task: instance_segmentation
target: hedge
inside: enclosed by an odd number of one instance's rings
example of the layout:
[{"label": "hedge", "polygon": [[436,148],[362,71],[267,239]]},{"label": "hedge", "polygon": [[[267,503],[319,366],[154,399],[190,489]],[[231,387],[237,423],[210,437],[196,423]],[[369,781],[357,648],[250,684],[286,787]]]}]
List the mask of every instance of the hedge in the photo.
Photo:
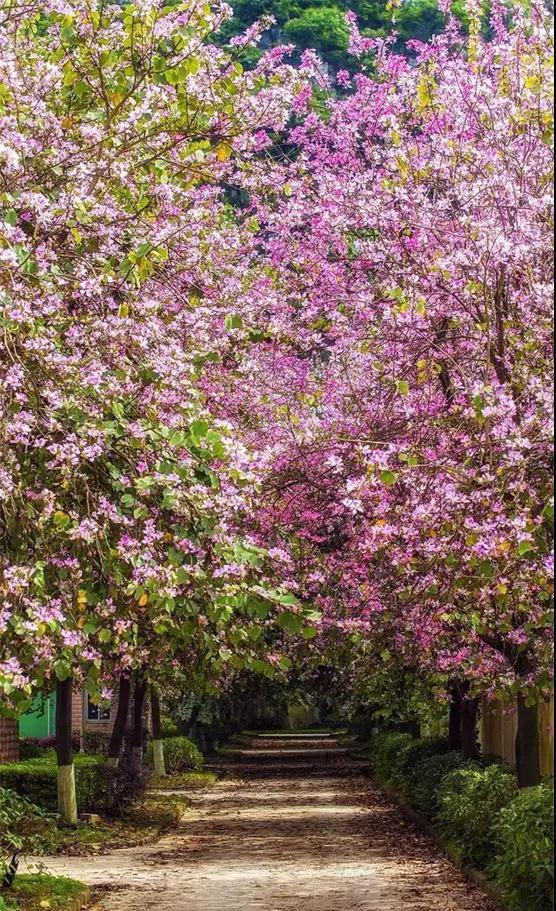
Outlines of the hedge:
[{"label": "hedge", "polygon": [[33,738],[25,738],[19,740],[19,757],[20,761],[25,761],[38,758],[44,758],[45,754],[45,749],[41,744],[39,739]]},{"label": "hedge", "polygon": [[380,782],[389,786],[398,769],[398,762],[403,750],[414,742],[414,738],[408,733],[383,733],[375,736],[371,742],[371,759],[374,771]]},{"label": "hedge", "polygon": [[[57,766],[55,754],[48,754],[47,756],[4,765],[0,765],[0,788],[10,789],[42,808],[52,812],[57,812]],[[104,790],[104,762],[101,757],[87,756],[76,756],[75,761],[77,800],[79,812],[95,811],[101,801]]]},{"label": "hedge", "polygon": [[509,767],[494,764],[489,768],[462,767],[447,775],[442,782],[439,793],[437,823],[440,831],[452,849],[463,863],[486,869],[494,860],[496,853],[495,825],[501,811],[516,798],[518,791],[516,776]]},{"label": "hedge", "polygon": [[0,881],[5,873],[6,865],[11,854],[17,850],[24,850],[28,852],[34,852],[41,849],[45,840],[52,836],[54,825],[52,820],[45,811],[11,790],[0,788]]},{"label": "hedge", "polygon": [[554,907],[554,795],[552,787],[543,786],[518,793],[515,773],[498,759],[489,757],[475,761],[464,760],[462,753],[448,751],[445,741],[417,740],[405,734],[387,733],[374,737],[371,746],[371,761],[377,779],[432,822],[444,843],[463,863],[473,865],[488,872],[512,911],[551,911]]},{"label": "hedge", "polygon": [[[202,769],[204,764],[204,759],[202,754],[194,743],[186,737],[173,737],[164,740],[164,750],[166,770],[168,774],[174,774],[190,770],[198,771]],[[147,764],[154,769],[154,751],[152,741],[147,748]]]},{"label": "hedge", "polygon": [[491,869],[512,911],[548,911],[554,907],[554,793],[551,787],[544,785],[520,792],[513,802],[499,813],[494,829],[496,841],[496,857]]},{"label": "hedge", "polygon": [[[412,739],[399,752],[396,757],[390,780],[390,785],[405,801],[413,803],[420,786],[427,777],[427,764],[431,762],[435,763],[438,757],[443,757],[449,753],[447,741],[431,739]],[[425,808],[428,800],[428,794],[424,794]],[[445,762],[442,758],[441,763]]]}]

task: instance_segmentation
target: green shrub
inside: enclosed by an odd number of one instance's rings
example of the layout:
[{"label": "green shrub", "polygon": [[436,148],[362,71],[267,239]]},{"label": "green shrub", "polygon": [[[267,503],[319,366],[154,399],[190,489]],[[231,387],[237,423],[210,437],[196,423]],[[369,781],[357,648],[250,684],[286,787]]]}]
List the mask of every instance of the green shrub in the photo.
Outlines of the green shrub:
[{"label": "green shrub", "polygon": [[37,758],[44,758],[45,754],[45,748],[40,743],[38,739],[32,738],[26,738],[24,739],[20,739],[19,744],[19,753],[20,761],[24,761]]},{"label": "green shrub", "polygon": [[[0,788],[11,789],[40,807],[51,812],[57,812],[57,767],[55,755],[50,753],[44,757],[0,766]],[[104,764],[101,757],[77,756],[75,760],[77,800],[79,812],[94,811],[98,806],[102,793],[102,769]]]},{"label": "green shrub", "polygon": [[[194,743],[186,737],[173,737],[164,741],[164,749],[166,769],[168,774],[174,774],[189,770],[200,770],[204,764],[204,759],[202,754]],[[147,763],[152,769],[154,766],[154,755],[152,742],[150,743],[147,750]]]},{"label": "green shrub", "polygon": [[376,735],[371,742],[371,763],[376,776],[381,783],[389,785],[400,753],[403,749],[413,743],[415,739],[409,734],[388,732]]},{"label": "green shrub", "polygon": [[5,873],[5,862],[12,853],[17,850],[24,850],[30,852],[37,852],[42,849],[45,839],[52,839],[54,824],[44,811],[14,791],[0,788],[0,881]]},{"label": "green shrub", "polygon": [[548,785],[522,791],[512,803],[501,811],[495,826],[495,834],[497,845],[497,857],[492,867],[492,871],[512,911],[550,911],[554,906],[554,792]]},{"label": "green shrub", "polygon": [[180,733],[177,724],[168,719],[163,719],[162,726],[162,738],[165,739],[175,738],[180,736]]},{"label": "green shrub", "polygon": [[429,756],[416,763],[411,778],[411,793],[408,798],[412,806],[426,817],[433,819],[440,810],[440,793],[442,782],[450,773],[462,768],[476,767],[463,757],[462,753],[453,751]]},{"label": "green shrub", "polygon": [[514,800],[518,792],[516,776],[511,769],[499,763],[486,768],[468,766],[457,769],[446,776],[441,783],[439,795],[439,811],[435,821],[440,831],[463,862],[484,869],[493,861],[496,847],[494,824],[501,810]]},{"label": "green shrub", "polygon": [[425,762],[437,756],[446,754],[448,750],[447,742],[443,740],[431,739],[414,739],[400,749],[395,760],[390,780],[391,785],[404,801],[412,802],[414,792],[420,781],[420,774],[419,769],[420,763]]},{"label": "green shrub", "polygon": [[392,789],[405,801],[412,802],[414,790],[420,781],[420,774],[416,771],[420,763],[441,754],[447,753],[447,741],[434,739],[417,739],[406,733],[387,732],[378,735],[371,741],[371,761],[376,775],[380,782]]},{"label": "green shrub", "polygon": [[88,755],[103,756],[107,756],[110,740],[110,735],[104,732],[98,731],[87,731],[84,733],[83,746],[84,752]]}]

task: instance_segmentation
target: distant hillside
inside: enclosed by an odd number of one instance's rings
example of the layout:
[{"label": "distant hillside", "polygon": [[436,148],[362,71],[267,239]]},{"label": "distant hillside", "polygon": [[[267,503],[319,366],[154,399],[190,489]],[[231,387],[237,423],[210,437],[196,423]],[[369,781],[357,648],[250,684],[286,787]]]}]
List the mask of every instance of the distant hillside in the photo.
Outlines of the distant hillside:
[{"label": "distant hillside", "polygon": [[[272,14],[278,23],[268,38],[271,44],[292,43],[301,49],[315,48],[334,70],[350,66],[353,62],[348,53],[348,31],[345,20],[345,12],[351,9],[358,15],[360,28],[366,33],[373,36],[383,36],[389,34],[391,27],[391,13],[388,9],[387,0],[230,0],[235,12],[234,19],[226,26],[225,37],[236,34],[264,15]],[[407,0],[397,14],[397,27],[401,44],[412,38],[427,40],[443,28],[443,17],[438,9],[437,0]],[[251,50],[250,55],[253,63],[260,52]]]}]

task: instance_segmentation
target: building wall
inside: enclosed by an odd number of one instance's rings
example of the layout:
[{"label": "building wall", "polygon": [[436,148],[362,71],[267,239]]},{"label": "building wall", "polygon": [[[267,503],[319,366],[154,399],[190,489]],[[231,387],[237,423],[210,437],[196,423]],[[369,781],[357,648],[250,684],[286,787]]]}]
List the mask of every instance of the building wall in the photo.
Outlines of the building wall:
[{"label": "building wall", "polygon": [[[38,696],[29,712],[19,718],[19,736],[23,738],[30,738],[43,739],[55,735],[56,703],[56,697],[54,693],[48,698]],[[87,695],[81,687],[74,689],[72,705],[72,727],[74,735],[80,736],[87,733],[111,734],[118,703],[116,699],[111,707],[109,719],[89,720],[87,709]]]},{"label": "building wall", "polygon": [[19,758],[19,738],[18,723],[16,720],[0,717],[0,763],[16,762]]},{"label": "building wall", "polygon": [[[490,702],[485,700],[482,707],[481,736],[482,749],[485,754],[499,756],[514,767],[516,763],[515,744],[517,732],[517,712],[515,706],[510,703],[504,703],[500,701]],[[554,761],[554,699],[540,704],[539,708],[540,724],[540,735],[539,740],[542,774],[546,777],[553,775]]]},{"label": "building wall", "polygon": [[72,717],[72,721],[74,733],[78,734],[85,733],[96,733],[108,735],[112,733],[113,726],[118,704],[117,697],[113,702],[110,708],[110,718],[90,720],[88,717],[88,697],[86,692],[81,689],[76,689],[73,696]]}]

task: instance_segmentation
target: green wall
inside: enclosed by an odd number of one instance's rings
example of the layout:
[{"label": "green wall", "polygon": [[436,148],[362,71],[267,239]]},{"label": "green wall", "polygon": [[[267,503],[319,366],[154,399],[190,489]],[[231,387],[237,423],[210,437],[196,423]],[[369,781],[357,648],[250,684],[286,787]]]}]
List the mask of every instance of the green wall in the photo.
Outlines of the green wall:
[{"label": "green wall", "polygon": [[20,716],[19,729],[20,737],[25,738],[35,738],[42,739],[54,735],[55,729],[56,697],[53,693],[49,698],[41,696],[36,697],[30,710],[24,715]]}]

